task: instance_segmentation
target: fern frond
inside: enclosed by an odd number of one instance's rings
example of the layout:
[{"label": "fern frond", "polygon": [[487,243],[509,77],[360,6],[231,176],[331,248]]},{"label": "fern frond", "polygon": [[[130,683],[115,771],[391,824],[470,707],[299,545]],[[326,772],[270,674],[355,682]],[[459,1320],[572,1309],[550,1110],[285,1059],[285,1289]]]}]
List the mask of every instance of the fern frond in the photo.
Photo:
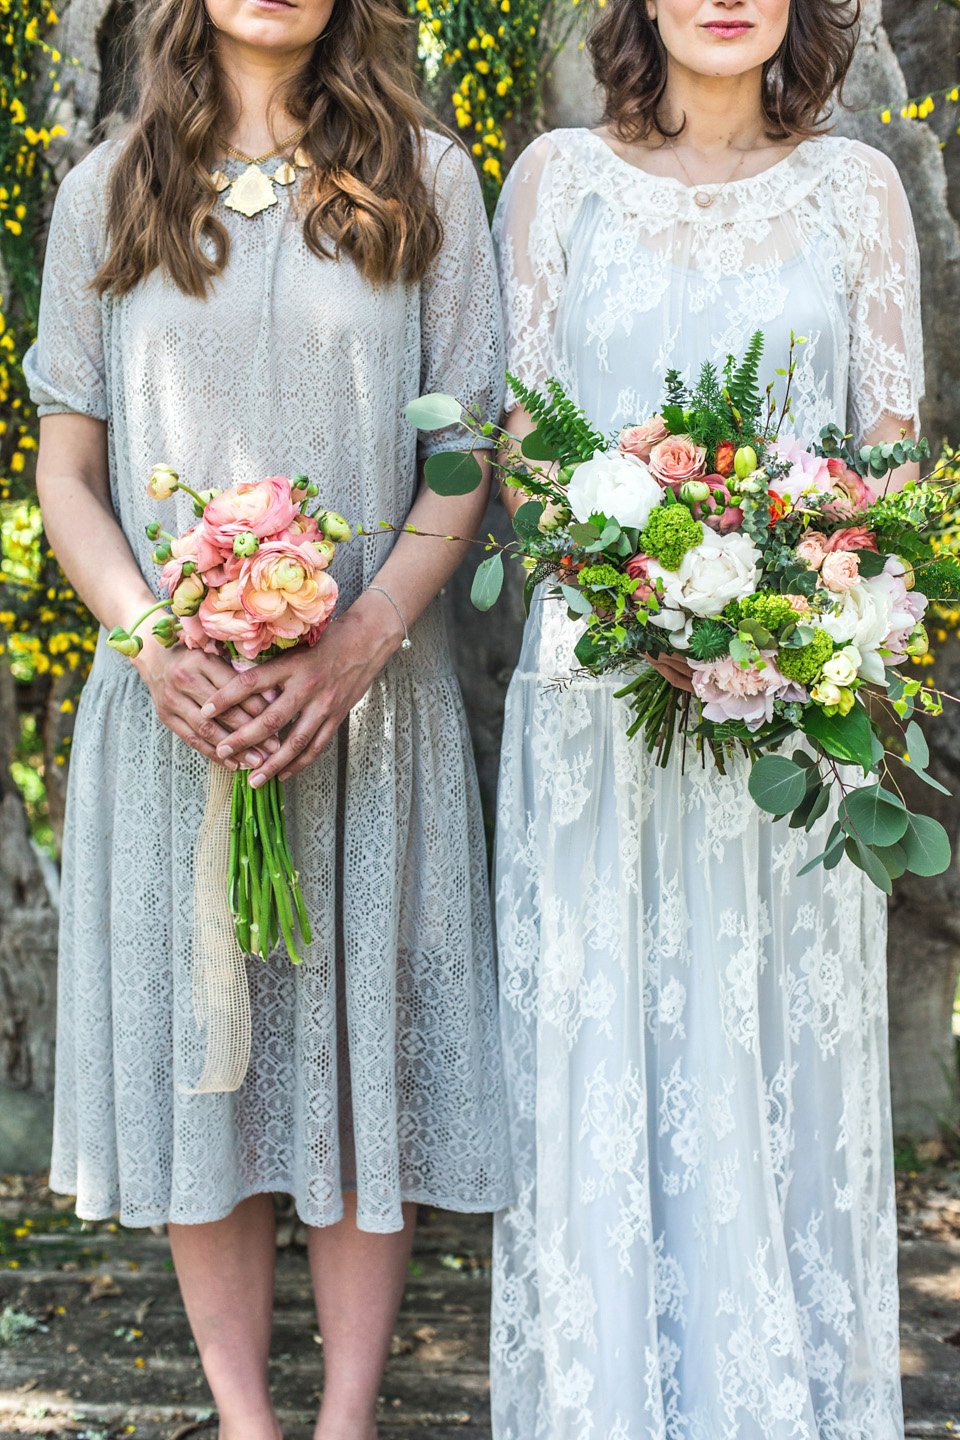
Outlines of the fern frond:
[{"label": "fern frond", "polygon": [[508,373],[507,380],[515,396],[536,423],[537,432],[544,442],[555,451],[561,464],[591,459],[595,451],[606,449],[606,440],[592,425],[584,413],[567,397],[558,381],[552,377],[546,383],[547,395],[531,389],[516,377]]},{"label": "fern frond", "polygon": [[737,366],[734,356],[728,356],[724,371],[727,401],[740,414],[743,433],[749,435],[757,433],[762,407],[762,399],[759,381],[759,372],[764,346],[763,332],[758,330],[752,336],[742,362]]}]

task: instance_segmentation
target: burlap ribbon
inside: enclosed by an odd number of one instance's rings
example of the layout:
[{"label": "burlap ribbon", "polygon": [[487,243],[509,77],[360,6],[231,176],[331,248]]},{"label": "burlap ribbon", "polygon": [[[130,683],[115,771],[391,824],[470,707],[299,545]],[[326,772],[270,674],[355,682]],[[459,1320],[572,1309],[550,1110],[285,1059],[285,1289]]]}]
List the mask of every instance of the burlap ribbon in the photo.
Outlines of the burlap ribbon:
[{"label": "burlap ribbon", "polygon": [[236,938],[234,920],[229,907],[228,882],[233,774],[212,761],[208,768],[205,809],[198,833],[194,866],[194,914],[192,996],[197,1029],[207,1028],[206,1051],[200,1080],[188,1094],[235,1092],[245,1079],[251,1052],[251,1010],[245,958]]}]

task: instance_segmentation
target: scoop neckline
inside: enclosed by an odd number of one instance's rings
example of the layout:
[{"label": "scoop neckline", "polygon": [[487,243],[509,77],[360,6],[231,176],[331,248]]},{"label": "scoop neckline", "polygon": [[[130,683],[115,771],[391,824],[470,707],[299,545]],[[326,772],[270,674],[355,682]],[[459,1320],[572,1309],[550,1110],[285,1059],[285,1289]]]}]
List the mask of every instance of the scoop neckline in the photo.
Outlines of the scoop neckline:
[{"label": "scoop neckline", "polygon": [[617,165],[638,177],[655,183],[671,185],[682,193],[691,196],[700,191],[723,191],[730,192],[766,179],[790,167],[801,152],[816,144],[819,137],[813,137],[802,140],[784,157],[752,175],[736,179],[693,185],[673,176],[657,175],[633,164],[617,153],[607,141],[595,130],[585,126],[583,132],[598,144]]}]

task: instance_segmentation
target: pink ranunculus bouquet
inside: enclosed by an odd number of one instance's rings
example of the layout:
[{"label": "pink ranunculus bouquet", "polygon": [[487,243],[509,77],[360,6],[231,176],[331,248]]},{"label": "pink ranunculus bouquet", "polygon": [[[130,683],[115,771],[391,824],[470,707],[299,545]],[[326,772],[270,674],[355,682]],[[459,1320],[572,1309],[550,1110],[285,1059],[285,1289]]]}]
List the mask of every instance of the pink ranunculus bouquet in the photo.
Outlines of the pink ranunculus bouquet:
[{"label": "pink ranunculus bouquet", "polygon": [[[164,596],[127,631],[117,626],[108,637],[108,645],[133,658],[144,644],[136,631],[150,615],[167,611],[153,625],[154,636],[167,647],[178,643],[221,656],[239,670],[267,660],[295,645],[314,645],[334,615],[339,588],[328,570],[338,545],[351,539],[350,526],[335,512],[307,509],[319,492],[304,476],[270,478],[202,492],[190,489],[168,465],[156,465],[146,485],[152,499],[167,500],[179,489],[192,496],[197,523],[180,536],[168,535],[157,521],[147,527],[148,537],[156,543],[153,560],[161,566],[160,587]],[[296,926],[307,945],[312,936],[286,834],[281,781],[271,779],[257,789],[250,787],[248,771],[241,769],[234,776],[231,819],[232,835],[227,883],[237,939],[242,950],[266,958],[282,936],[291,959],[298,964]]]}]

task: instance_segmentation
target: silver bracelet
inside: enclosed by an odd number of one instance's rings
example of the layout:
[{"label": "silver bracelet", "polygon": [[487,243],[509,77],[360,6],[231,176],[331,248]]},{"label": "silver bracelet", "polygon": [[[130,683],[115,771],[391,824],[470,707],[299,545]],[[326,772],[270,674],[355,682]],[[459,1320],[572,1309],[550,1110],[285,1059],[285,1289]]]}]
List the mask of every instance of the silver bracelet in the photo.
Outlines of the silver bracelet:
[{"label": "silver bracelet", "polygon": [[410,640],[407,625],[402,612],[397,603],[387,590],[381,585],[373,584],[368,587],[368,590],[375,590],[385,595],[389,602],[394,608],[403,628],[404,636],[400,648],[404,650],[410,649],[412,643]]}]

